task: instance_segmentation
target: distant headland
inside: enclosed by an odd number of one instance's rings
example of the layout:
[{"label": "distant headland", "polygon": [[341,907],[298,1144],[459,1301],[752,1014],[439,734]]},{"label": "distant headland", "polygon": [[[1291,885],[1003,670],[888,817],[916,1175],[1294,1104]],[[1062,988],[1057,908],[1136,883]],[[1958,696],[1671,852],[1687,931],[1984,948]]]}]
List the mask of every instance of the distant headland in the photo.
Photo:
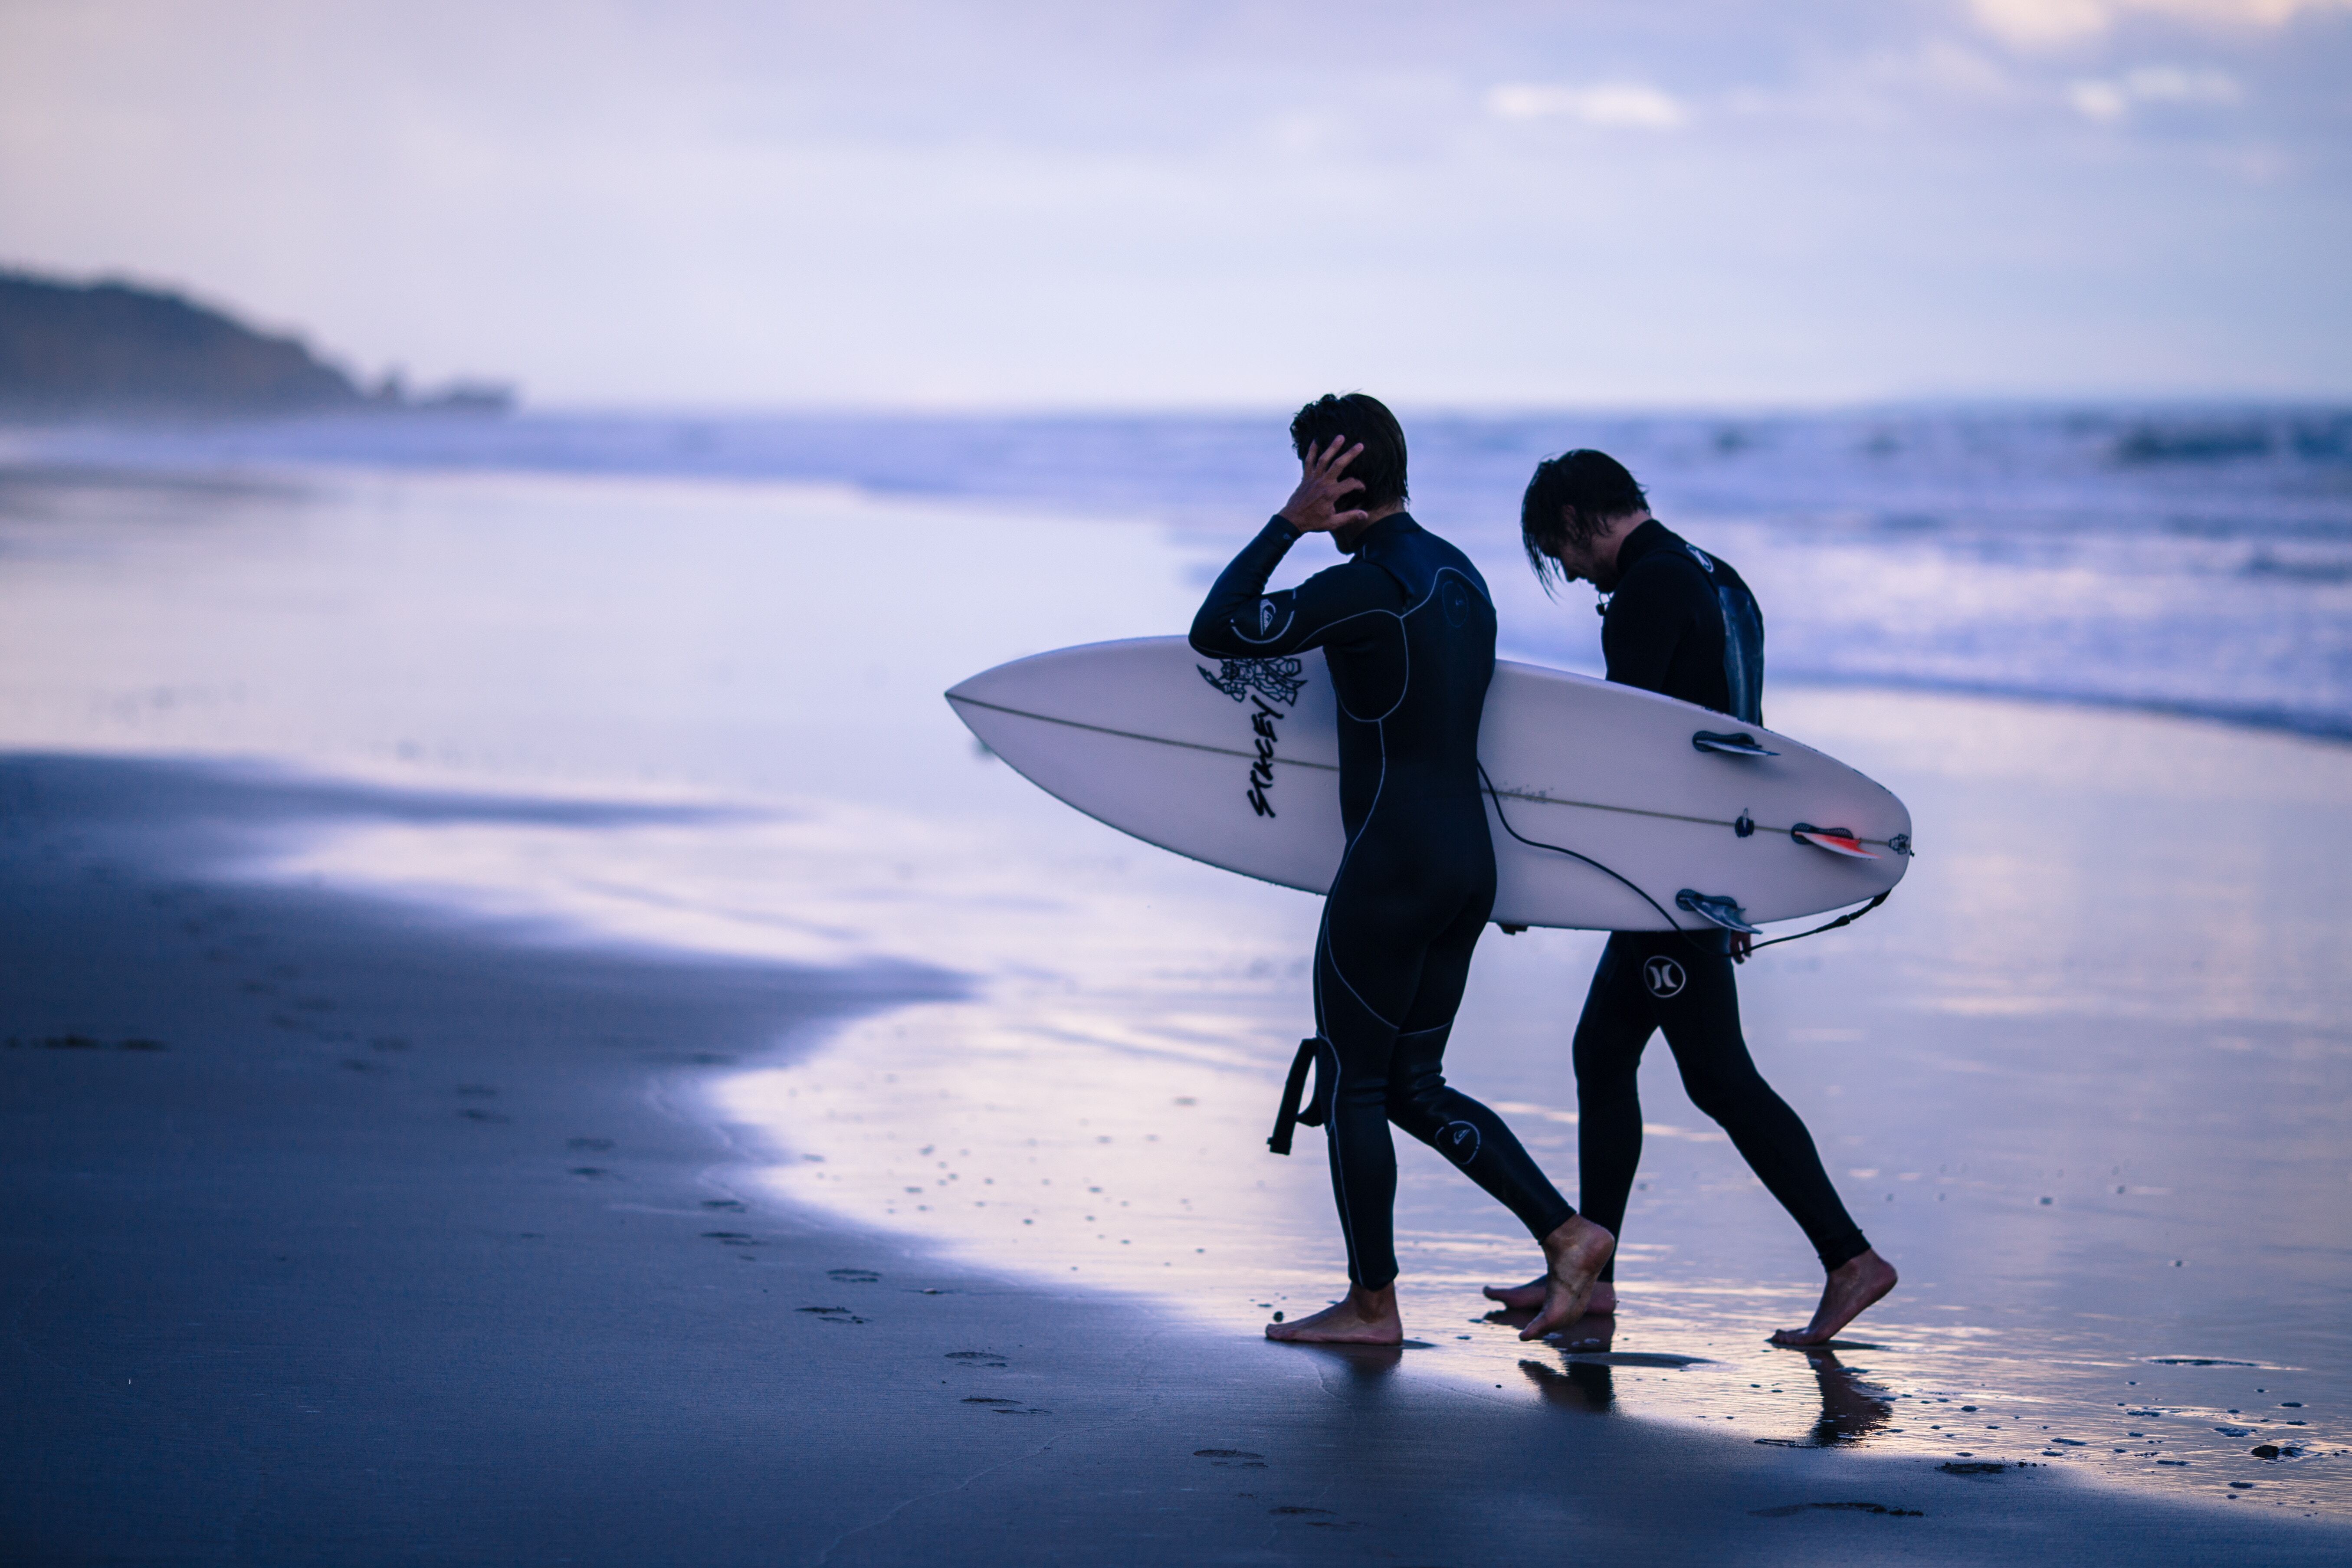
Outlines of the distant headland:
[{"label": "distant headland", "polygon": [[412,395],[395,374],[365,389],[343,370],[320,359],[299,338],[268,335],[181,295],[109,280],[87,285],[0,269],[0,418],[42,420],[96,417],[245,418],[322,413],[433,411],[495,415],[511,410],[516,395],[508,385],[464,381]]}]

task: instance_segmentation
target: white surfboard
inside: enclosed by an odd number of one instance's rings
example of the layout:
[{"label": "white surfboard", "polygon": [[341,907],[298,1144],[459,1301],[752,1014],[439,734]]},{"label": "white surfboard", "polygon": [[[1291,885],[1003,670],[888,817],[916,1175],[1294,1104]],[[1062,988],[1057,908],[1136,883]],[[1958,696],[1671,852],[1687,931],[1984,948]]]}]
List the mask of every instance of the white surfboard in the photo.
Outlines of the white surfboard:
[{"label": "white surfboard", "polygon": [[[1657,694],[1538,667],[1498,660],[1483,716],[1479,754],[1493,788],[1487,802],[1499,873],[1494,920],[1507,924],[1625,931],[1706,928],[1693,897],[1756,924],[1855,905],[1895,886],[1908,865],[1910,816],[1895,795],[1856,771],[1781,735]],[[1322,652],[1258,661],[1199,657],[1181,637],[1158,637],[1076,647],[1014,661],[971,678],[945,694],[957,713],[988,748],[1039,787],[1089,816],[1148,842],[1223,868],[1314,893],[1327,892],[1345,850],[1338,784],[1337,708]]]}]

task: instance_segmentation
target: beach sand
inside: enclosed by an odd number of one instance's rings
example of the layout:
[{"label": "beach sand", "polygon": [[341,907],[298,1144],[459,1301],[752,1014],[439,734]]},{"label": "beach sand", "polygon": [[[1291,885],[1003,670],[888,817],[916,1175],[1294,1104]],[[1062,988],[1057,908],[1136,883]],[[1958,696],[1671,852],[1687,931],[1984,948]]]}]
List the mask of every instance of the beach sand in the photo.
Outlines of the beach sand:
[{"label": "beach sand", "polygon": [[[1262,1150],[1278,1075],[1303,1027],[1315,901],[1182,862],[1081,819],[974,751],[938,693],[977,668],[1038,648],[1183,624],[1200,563],[1155,527],[770,485],[302,471],[185,477],[52,472],[0,490],[0,1303],[1,1558],[12,1561],[1479,1561],[1520,1554],[1775,1560],[1841,1548],[1924,1557],[2343,1559],[2347,1544],[2345,1184],[2347,749],[2135,713],[1861,689],[1776,687],[1772,721],[1883,777],[1913,805],[1922,852],[1896,900],[1852,930],[1759,958],[1742,979],[1748,1037],[1906,1284],[1832,1359],[1765,1348],[1811,1300],[1802,1242],[1653,1055],[1643,1089],[1652,1128],[1622,1266],[1629,1309],[1610,1341],[1523,1348],[1475,1289],[1529,1272],[1527,1240],[1426,1151],[1401,1151],[1408,1351],[1353,1356],[1264,1343],[1269,1311],[1321,1305],[1341,1279],[1318,1142],[1284,1162]],[[1575,1124],[1565,1042],[1598,938],[1538,931],[1483,943],[1448,1070],[1505,1111],[1572,1191]]]},{"label": "beach sand", "polygon": [[793,1055],[848,1017],[957,990],[953,977],[901,966],[832,970],[589,948],[323,889],[263,885],[221,871],[257,836],[344,817],[497,815],[493,800],[326,791],[219,766],[15,755],[0,770],[6,816],[0,1241],[7,1422],[0,1426],[0,1553],[12,1563],[1478,1562],[1599,1552],[1619,1561],[1778,1561],[1845,1551],[1917,1561],[2342,1560],[2340,1525],[2132,1496],[2043,1468],[1954,1475],[1931,1459],[1760,1446],[1745,1436],[1595,1415],[1591,1377],[1543,1371],[1544,1401],[1413,1373],[1416,1353],[1302,1351],[1205,1328],[1148,1300],[1015,1283],[762,1195],[761,1135],[684,1114],[698,1084],[746,1058]]}]

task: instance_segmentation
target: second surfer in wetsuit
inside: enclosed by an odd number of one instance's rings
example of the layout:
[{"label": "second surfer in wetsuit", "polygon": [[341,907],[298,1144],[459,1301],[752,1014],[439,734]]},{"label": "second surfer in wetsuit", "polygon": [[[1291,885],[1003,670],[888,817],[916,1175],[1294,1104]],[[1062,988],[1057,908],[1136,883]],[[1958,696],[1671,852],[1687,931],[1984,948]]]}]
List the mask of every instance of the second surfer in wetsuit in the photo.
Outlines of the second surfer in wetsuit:
[{"label": "second surfer in wetsuit", "polygon": [[[1822,1345],[1896,1284],[1895,1270],[1872,1248],[1837,1195],[1801,1120],[1758,1073],[1741,1035],[1733,963],[1745,956],[1750,938],[1726,931],[1614,932],[1598,965],[1575,1035],[1581,1201],[1601,1225],[1620,1232],[1643,1143],[1636,1070],[1649,1037],[1663,1029],[1693,1103],[1726,1129],[1744,1159],[1809,1237],[1828,1274],[1820,1305],[1808,1327],[1774,1333],[1775,1344]],[[1728,564],[1691,544],[1651,517],[1645,493],[1623,466],[1599,451],[1579,449],[1539,464],[1523,499],[1522,540],[1539,578],[1588,579],[1608,598],[1602,633],[1608,679],[1685,700],[1761,726],[1762,620],[1751,593]],[[1613,1258],[1597,1284],[1589,1310],[1605,1315],[1615,1310]],[[1542,1296],[1541,1282],[1485,1292],[1507,1305],[1530,1306]]]},{"label": "second surfer in wetsuit", "polygon": [[[1476,739],[1494,661],[1496,618],[1485,582],[1463,553],[1422,529],[1406,511],[1406,451],[1401,428],[1376,399],[1328,396],[1300,411],[1290,431],[1304,469],[1297,491],[1213,586],[1190,632],[1196,651],[1228,662],[1227,668],[1322,647],[1338,702],[1340,801],[1347,845],[1326,904],[1314,960],[1316,1107],[1325,1123],[1334,1194],[1349,1260],[1349,1293],[1323,1313],[1265,1328],[1274,1340],[1391,1344],[1402,1342],[1391,1218],[1396,1176],[1391,1121],[1436,1150],[1513,1211],[1541,1246],[1548,1269],[1533,1291],[1542,1309],[1521,1335],[1529,1340],[1575,1321],[1614,1245],[1611,1233],[1577,1215],[1494,1111],[1445,1085],[1441,1062],[1475,944],[1493,907],[1496,868],[1476,765]],[[1269,575],[1304,533],[1325,531],[1353,558],[1288,591],[1266,593]]]}]

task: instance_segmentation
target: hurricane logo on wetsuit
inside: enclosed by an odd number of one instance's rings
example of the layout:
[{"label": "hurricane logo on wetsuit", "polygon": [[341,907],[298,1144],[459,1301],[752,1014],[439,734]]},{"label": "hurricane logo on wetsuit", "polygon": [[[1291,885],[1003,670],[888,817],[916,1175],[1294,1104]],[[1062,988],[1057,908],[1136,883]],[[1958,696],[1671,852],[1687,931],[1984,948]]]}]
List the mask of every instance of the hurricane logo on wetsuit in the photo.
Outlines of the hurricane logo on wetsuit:
[{"label": "hurricane logo on wetsuit", "polygon": [[1645,985],[1652,994],[1660,998],[1669,998],[1679,994],[1686,984],[1686,976],[1681,965],[1673,959],[1661,955],[1650,957],[1644,963],[1643,973]]},{"label": "hurricane logo on wetsuit", "polygon": [[1253,689],[1285,705],[1294,705],[1306,682],[1299,658],[1222,659],[1219,671],[1213,675],[1204,667],[1195,665],[1203,680],[1240,704]]}]

